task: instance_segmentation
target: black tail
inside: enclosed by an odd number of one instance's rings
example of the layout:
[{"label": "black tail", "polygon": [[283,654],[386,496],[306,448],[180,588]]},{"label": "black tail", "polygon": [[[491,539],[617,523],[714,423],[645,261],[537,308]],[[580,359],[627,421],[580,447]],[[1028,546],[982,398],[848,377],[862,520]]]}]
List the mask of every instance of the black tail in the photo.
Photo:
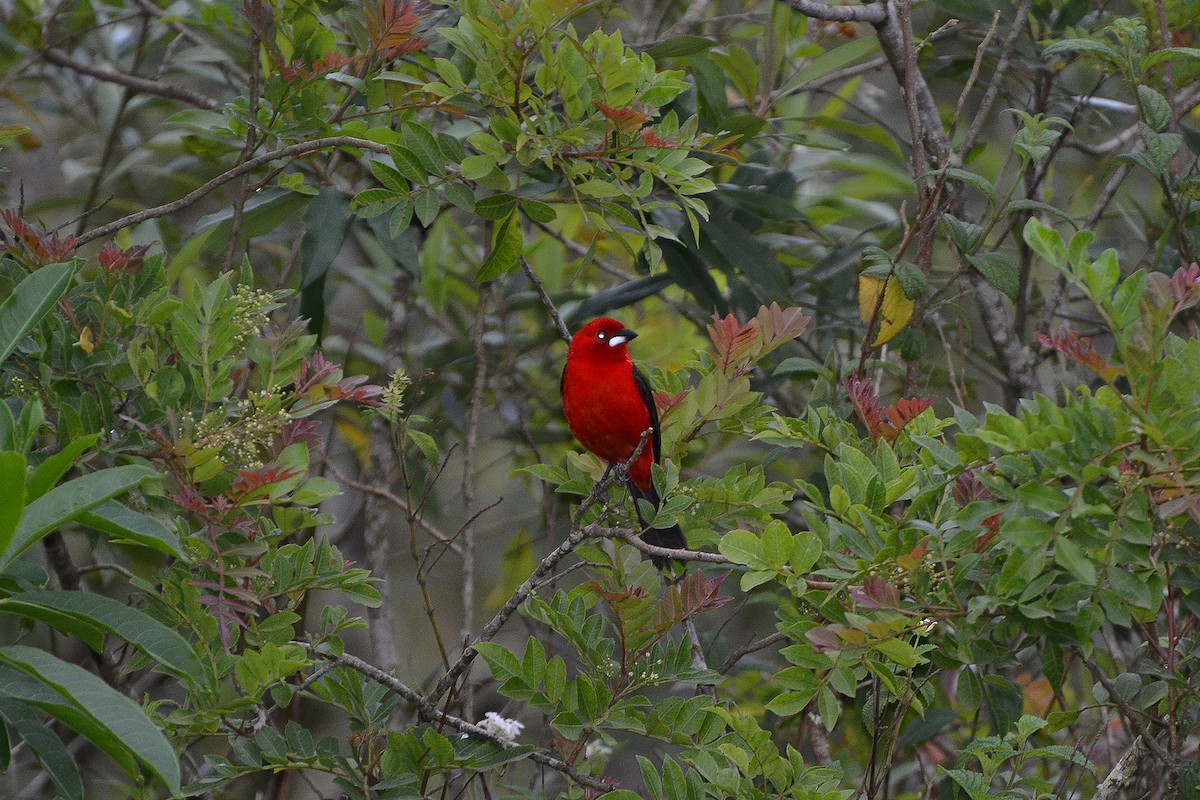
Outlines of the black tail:
[{"label": "black tail", "polygon": [[[628,486],[635,499],[635,508],[639,520],[643,526],[642,538],[647,543],[655,546],[672,549],[687,549],[688,545],[685,535],[680,526],[676,524],[668,528],[657,528],[649,527],[636,503],[636,499],[644,499],[650,502],[656,509],[660,507],[661,500],[652,486],[649,493],[644,493],[630,480]],[[671,559],[663,556],[651,555],[650,559],[656,568],[666,571],[670,568],[672,562],[684,563],[678,559]]]},{"label": "black tail", "polygon": [[[687,549],[687,542],[684,534],[680,526],[676,524],[669,528],[644,528],[642,539],[649,544],[660,547],[674,549]],[[662,556],[650,555],[651,561],[658,569],[666,571],[671,566],[671,562],[684,563],[677,559],[670,559]]]}]

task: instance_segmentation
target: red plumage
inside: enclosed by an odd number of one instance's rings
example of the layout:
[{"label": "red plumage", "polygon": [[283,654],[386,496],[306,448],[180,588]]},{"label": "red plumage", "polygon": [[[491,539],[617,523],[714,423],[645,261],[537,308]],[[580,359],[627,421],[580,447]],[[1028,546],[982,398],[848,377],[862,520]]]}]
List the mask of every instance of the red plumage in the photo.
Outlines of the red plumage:
[{"label": "red plumage", "polygon": [[[628,484],[635,497],[647,499],[657,508],[661,502],[652,484],[651,466],[661,458],[661,435],[658,415],[648,381],[632,362],[626,343],[638,335],[614,319],[602,317],[591,321],[574,336],[570,344],[561,384],[565,416],[570,430],[585,448],[611,464],[622,464],[633,454],[646,430],[653,430],[650,438],[638,458],[628,469]],[[665,529],[645,528],[643,537],[648,543],[669,548],[686,549],[686,539],[677,525]],[[653,562],[662,569],[668,565],[667,559],[652,557]]]}]

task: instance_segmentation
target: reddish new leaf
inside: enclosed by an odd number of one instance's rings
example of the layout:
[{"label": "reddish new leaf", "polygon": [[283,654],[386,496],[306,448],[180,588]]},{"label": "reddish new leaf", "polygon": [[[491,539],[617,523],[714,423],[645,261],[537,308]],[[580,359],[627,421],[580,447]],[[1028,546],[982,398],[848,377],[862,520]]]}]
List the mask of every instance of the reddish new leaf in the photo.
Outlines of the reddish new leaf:
[{"label": "reddish new leaf", "polygon": [[854,376],[849,376],[843,379],[843,384],[847,391],[856,413],[867,429],[868,433],[872,439],[877,439],[883,435],[884,424],[882,411],[873,385],[867,380]]},{"label": "reddish new leaf", "polygon": [[755,318],[755,322],[762,331],[762,338],[766,348],[772,349],[797,337],[805,329],[811,318],[805,315],[800,307],[781,308],[778,303],[772,302],[769,306],[761,308]]},{"label": "reddish new leaf", "polygon": [[620,133],[631,133],[638,130],[646,122],[650,119],[650,115],[642,108],[636,105],[620,108],[616,108],[598,100],[593,100],[593,106],[612,122]]},{"label": "reddish new leaf", "polygon": [[405,0],[381,0],[372,8],[366,8],[364,16],[369,38],[373,48],[379,57],[385,59],[398,58],[418,51],[429,41],[414,34],[423,21],[424,4]]},{"label": "reddish new leaf", "polygon": [[889,440],[894,440],[907,425],[924,411],[933,405],[933,400],[921,398],[902,398],[892,406],[888,408],[886,413],[887,421],[883,435]]},{"label": "reddish new leaf", "polygon": [[723,318],[714,313],[713,323],[708,325],[707,329],[715,350],[716,360],[722,371],[728,373],[730,367],[761,343],[760,332],[754,321],[742,324],[731,314]]},{"label": "reddish new leaf", "polygon": [[1111,364],[1093,348],[1089,337],[1081,337],[1069,328],[1065,328],[1051,336],[1038,332],[1037,339],[1045,347],[1060,353],[1088,368],[1108,383],[1123,374],[1121,368]]}]

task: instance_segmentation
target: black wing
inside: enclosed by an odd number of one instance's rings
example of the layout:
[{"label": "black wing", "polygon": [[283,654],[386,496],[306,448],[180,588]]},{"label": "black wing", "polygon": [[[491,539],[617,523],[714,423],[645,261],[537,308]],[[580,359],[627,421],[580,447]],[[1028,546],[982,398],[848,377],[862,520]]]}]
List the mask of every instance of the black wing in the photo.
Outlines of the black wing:
[{"label": "black wing", "polygon": [[650,418],[653,434],[652,432],[653,459],[655,463],[659,463],[661,456],[661,439],[660,422],[652,390],[649,382],[645,375],[634,365],[633,370],[634,382],[641,397],[646,406]]}]

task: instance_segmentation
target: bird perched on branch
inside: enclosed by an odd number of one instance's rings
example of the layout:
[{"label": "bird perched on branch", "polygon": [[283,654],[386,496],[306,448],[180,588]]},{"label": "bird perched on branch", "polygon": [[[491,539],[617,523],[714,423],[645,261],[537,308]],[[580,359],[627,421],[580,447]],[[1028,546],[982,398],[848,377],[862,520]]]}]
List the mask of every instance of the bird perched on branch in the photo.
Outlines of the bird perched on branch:
[{"label": "bird perched on branch", "polygon": [[[635,498],[648,500],[656,510],[662,502],[652,483],[651,466],[661,458],[661,436],[659,419],[649,382],[633,363],[626,345],[638,334],[614,319],[603,317],[588,322],[571,340],[561,384],[565,416],[570,430],[584,447],[609,463],[610,469],[629,461],[648,429],[651,433],[639,456],[627,467],[625,481]],[[678,524],[665,528],[647,527],[639,509],[637,513],[644,527],[642,536],[647,543],[666,548],[687,549],[686,539]],[[665,557],[651,556],[654,566],[665,570],[671,562]]]}]

